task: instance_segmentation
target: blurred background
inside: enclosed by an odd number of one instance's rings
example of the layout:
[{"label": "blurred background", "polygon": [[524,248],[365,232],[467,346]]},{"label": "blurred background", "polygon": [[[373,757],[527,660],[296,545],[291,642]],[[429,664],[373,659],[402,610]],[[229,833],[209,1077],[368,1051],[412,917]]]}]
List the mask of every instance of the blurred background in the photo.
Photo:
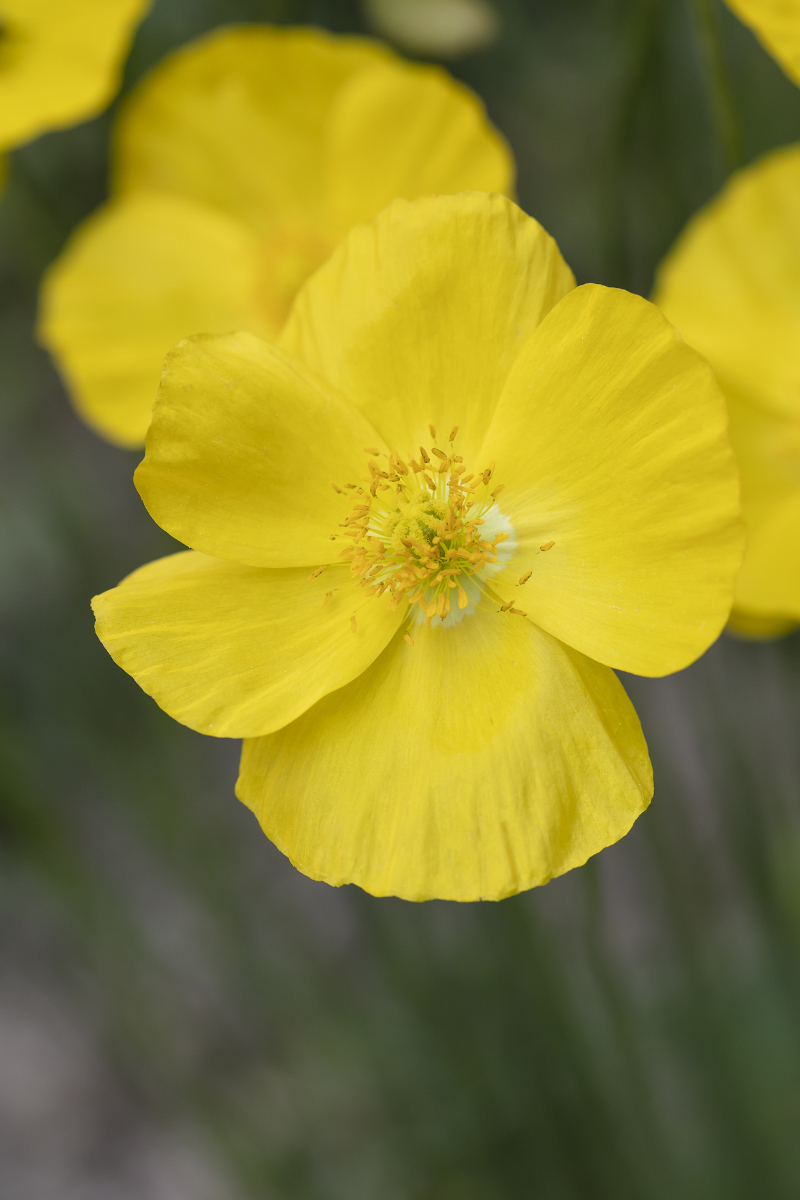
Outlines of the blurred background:
[{"label": "blurred background", "polygon": [[[173,544],[148,518],[130,482],[138,456],[105,445],[74,418],[56,375],[32,336],[38,280],[75,225],[105,198],[112,111],[15,151],[0,208],[0,943],[0,1195],[9,1200],[621,1200],[795,1200],[800,1194],[800,635],[767,645],[723,639],[692,669],[662,681],[624,679],[642,718],[656,771],[656,800],[625,841],[548,887],[494,905],[410,904],[307,881],[270,845],[233,794],[239,745],[198,736],[167,718],[110,659],[93,635],[89,599]],[[479,92],[518,157],[520,203],[555,236],[579,279],[649,292],[657,263],[687,220],[738,165],[800,137],[800,93],[742,25],[716,0],[497,0],[466,49],[414,35],[414,3],[394,27],[386,4],[279,0],[157,0],[132,45],[124,91],[171,49],[223,22],[313,23],[339,31],[387,30],[422,58],[462,50],[445,65]]]}]

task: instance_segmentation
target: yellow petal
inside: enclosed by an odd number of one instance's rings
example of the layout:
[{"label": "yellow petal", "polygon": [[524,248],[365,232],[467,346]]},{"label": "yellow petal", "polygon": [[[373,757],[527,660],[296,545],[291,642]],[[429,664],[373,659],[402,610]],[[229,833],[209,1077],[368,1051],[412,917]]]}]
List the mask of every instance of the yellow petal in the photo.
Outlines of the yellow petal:
[{"label": "yellow petal", "polygon": [[66,126],[102,110],[118,87],[121,64],[136,24],[150,7],[151,0],[3,0],[0,16],[0,147],[18,144],[46,130]]},{"label": "yellow petal", "polygon": [[504,197],[470,193],[457,196],[395,202],[368,226],[358,226],[300,293],[279,344],[320,373],[362,410],[390,446],[403,453],[415,450],[421,440],[430,443],[429,423],[443,431],[459,425],[458,448],[464,456],[477,455],[496,404],[519,350],[550,308],[575,285],[554,241],[537,223]]},{"label": "yellow petal", "polygon": [[776,152],[733,177],[720,196],[694,219],[662,267],[657,281],[656,300],[690,344],[707,356],[727,395],[731,442],[741,469],[743,510],[749,531],[745,559],[736,587],[736,607],[744,612],[776,617],[779,622],[800,611],[800,572],[795,558],[794,499],[800,491],[800,148]]},{"label": "yellow petal", "polygon": [[652,780],[646,746],[633,708],[614,674],[555,640],[522,618],[480,611],[449,631],[415,628],[413,648],[399,634],[377,661],[359,678],[274,735],[245,742],[237,794],[255,812],[267,836],[306,874],[334,885],[353,882],[374,895],[461,900],[496,899],[548,882],[622,837],[650,800]]},{"label": "yellow petal", "polygon": [[262,331],[256,305],[257,265],[255,238],[244,225],[210,208],[180,198],[150,193],[141,193],[105,208],[83,225],[46,278],[42,294],[40,339],[55,354],[77,408],[86,421],[113,442],[130,447],[144,443],[165,355],[180,339],[199,330],[222,333],[239,328]]},{"label": "yellow petal", "polygon": [[795,487],[792,493],[772,508],[758,523],[748,529],[747,553],[736,584],[736,602],[738,607],[761,617],[792,618],[800,620],[800,487]]},{"label": "yellow petal", "polygon": [[[624,292],[587,284],[560,301],[521,351],[500,402],[482,456],[497,461],[496,476],[507,484],[500,505],[513,525],[519,547],[512,565],[492,583],[504,597],[525,571],[533,572],[520,594],[530,618],[567,643],[607,665],[646,675],[661,675],[687,666],[718,636],[728,616],[743,544],[736,466],[725,435],[725,403],[708,365],[681,340],[653,304]],[[546,554],[538,548],[553,541]]]},{"label": "yellow petal", "polygon": [[654,299],[688,342],[707,357],[724,389],[730,388],[771,411],[800,416],[800,160],[800,146],[776,152],[734,176],[718,197],[693,219],[659,271]]},{"label": "yellow petal", "polygon": [[371,219],[396,198],[414,199],[420,196],[477,190],[508,193],[513,185],[514,162],[505,141],[489,126],[481,100],[439,68],[387,63],[355,74],[341,90],[332,109],[327,147],[329,203],[343,231],[359,221]]},{"label": "yellow petal", "polygon": [[756,33],[763,44],[796,82],[800,83],[800,0],[727,0],[730,8]]},{"label": "yellow petal", "polygon": [[[248,567],[185,551],[142,567],[115,588],[93,599],[98,636],[113,658],[173,718],[202,733],[220,737],[251,737],[271,732],[292,721],[328,693],[348,683],[366,669],[389,642],[405,612],[390,613],[385,602],[376,602],[354,587],[348,568],[336,565],[312,580],[307,569],[275,570]],[[351,615],[356,614],[356,633],[351,630]]]},{"label": "yellow petal", "polygon": [[146,442],[146,455],[135,475],[135,483],[152,517],[175,538],[204,553],[254,566],[287,567],[314,565],[335,561],[343,547],[340,525],[352,510],[355,493],[338,495],[330,483],[341,487],[367,476],[364,446],[384,447],[365,418],[301,364],[290,361],[279,349],[247,333],[223,336],[199,335],[183,342],[168,355]]},{"label": "yellow petal", "polygon": [[339,88],[356,72],[392,59],[391,52],[377,44],[356,38],[338,38],[314,29],[285,29],[245,26],[220,30],[172,55],[132,94],[123,109],[117,131],[115,185],[121,191],[152,187],[185,195],[237,216],[260,230],[285,216],[294,221],[304,216],[318,225],[323,179],[324,149],[330,106]]}]

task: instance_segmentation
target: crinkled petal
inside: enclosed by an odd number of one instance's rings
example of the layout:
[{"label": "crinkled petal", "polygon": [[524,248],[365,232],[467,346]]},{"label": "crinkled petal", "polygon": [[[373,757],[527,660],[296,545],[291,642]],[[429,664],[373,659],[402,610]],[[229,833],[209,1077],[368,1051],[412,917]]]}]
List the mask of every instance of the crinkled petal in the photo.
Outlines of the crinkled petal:
[{"label": "crinkled petal", "polygon": [[98,636],[115,661],[173,718],[204,734],[221,737],[253,737],[274,731],[295,719],[324,696],[360,675],[384,649],[404,615],[404,606],[395,613],[354,587],[348,568],[336,566],[311,579],[307,569],[274,570],[248,567],[185,551],[147,565],[93,601]]},{"label": "crinkled petal", "polygon": [[506,193],[513,187],[514,162],[503,138],[488,123],[482,103],[477,96],[439,68],[388,62],[352,75],[337,97],[331,113],[327,143],[329,206],[343,231],[357,222],[371,219],[396,198],[411,200],[421,196],[477,190]]},{"label": "crinkled petal", "polygon": [[47,276],[42,293],[40,337],[57,358],[76,406],[85,420],[113,442],[128,446],[142,445],[150,421],[164,357],[180,339],[198,331],[220,333],[242,328],[261,333],[261,323],[256,306],[257,264],[255,238],[246,226],[204,205],[162,194],[141,193],[103,209],[83,226]]},{"label": "crinkled petal", "polygon": [[413,648],[399,634],[374,664],[349,686],[326,698],[277,734],[245,742],[237,794],[255,812],[267,836],[306,874],[334,885],[353,882],[374,895],[397,895],[410,900],[437,898],[466,901],[501,898],[542,883],[578,865],[625,834],[653,794],[647,750],[635,712],[613,672],[589,660],[519,617],[480,611],[450,630],[415,629]]},{"label": "crinkled petal", "polygon": [[0,147],[7,147],[29,139],[46,130],[62,127],[86,118],[103,109],[119,85],[120,68],[134,29],[150,6],[152,0],[2,0],[2,34],[0,40]]},{"label": "crinkled petal", "polygon": [[[507,485],[499,504],[513,525],[518,547],[513,563],[492,581],[499,594],[513,596],[533,620],[570,645],[610,666],[646,675],[659,675],[680,669],[698,657],[719,634],[730,612],[735,574],[741,560],[743,537],[736,466],[727,440],[724,399],[706,362],[684,343],[652,303],[622,291],[587,284],[571,293],[552,311],[521,351],[496,413],[481,457],[497,461],[496,478]],[[530,570],[532,578],[516,591],[517,579]]]},{"label": "crinkled petal", "polygon": [[694,218],[659,270],[654,300],[690,344],[707,357],[724,389],[730,388],[772,412],[800,416],[800,146],[774,153],[734,176],[716,199]]},{"label": "crinkled petal", "polygon": [[341,524],[353,509],[355,493],[338,494],[331,485],[357,485],[366,472],[365,446],[385,451],[377,435],[362,415],[300,363],[294,362],[274,346],[246,333],[222,336],[201,335],[185,340],[168,355],[146,442],[146,455],[135,475],[135,483],[150,514],[159,525],[188,546],[214,556],[257,566],[282,567],[311,566],[334,561],[342,550]]},{"label": "crinkled petal", "polygon": [[797,0],[727,0],[730,8],[755,32],[762,43],[781,65],[795,82],[800,83],[800,5]]},{"label": "crinkled petal", "polygon": [[282,217],[318,221],[323,190],[325,137],[331,102],[346,80],[361,70],[393,59],[391,52],[376,43],[357,38],[338,38],[318,30],[244,26],[218,30],[165,60],[125,104],[117,130],[115,180],[118,189],[157,188],[201,200],[250,223],[258,230]]},{"label": "crinkled petal", "polygon": [[358,226],[301,291],[279,343],[327,379],[363,411],[391,448],[405,454],[430,441],[428,426],[432,423],[443,438],[458,424],[458,449],[468,459],[479,451],[495,407],[517,355],[546,313],[574,286],[574,279],[553,241],[540,225],[503,196],[472,193],[393,203],[369,226]]}]

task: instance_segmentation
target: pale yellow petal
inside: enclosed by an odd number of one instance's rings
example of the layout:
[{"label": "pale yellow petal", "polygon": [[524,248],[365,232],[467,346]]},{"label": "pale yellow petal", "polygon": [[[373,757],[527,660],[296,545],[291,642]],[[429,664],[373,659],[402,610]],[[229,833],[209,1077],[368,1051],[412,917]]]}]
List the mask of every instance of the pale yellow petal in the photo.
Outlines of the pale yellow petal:
[{"label": "pale yellow petal", "polygon": [[782,621],[800,611],[800,587],[792,540],[781,546],[780,538],[793,535],[791,513],[800,489],[800,148],[794,147],[769,156],[733,177],[720,196],[694,219],[659,272],[656,300],[688,341],[707,356],[727,395],[731,442],[741,469],[743,511],[749,531],[743,568],[736,585],[736,608]]},{"label": "pale yellow petal", "polygon": [[[513,525],[519,548],[511,565],[491,582],[504,599],[515,595],[530,618],[570,645],[611,666],[646,675],[659,675],[680,669],[698,657],[719,634],[728,617],[743,539],[737,470],[726,436],[725,402],[706,362],[681,340],[653,304],[625,292],[585,284],[554,308],[520,353],[496,413],[481,457],[497,461],[496,478],[506,485],[499,504]],[[531,578],[517,591],[517,579],[530,570]]]},{"label": "pale yellow petal", "polygon": [[47,130],[69,125],[97,113],[107,104],[119,85],[121,65],[135,27],[150,7],[151,0],[3,0],[0,15],[0,148],[18,144]]},{"label": "pale yellow petal", "polygon": [[255,566],[283,567],[310,566],[335,561],[343,547],[341,524],[358,501],[355,491],[339,495],[333,486],[357,485],[367,473],[364,447],[386,448],[364,417],[301,364],[290,360],[274,346],[246,333],[223,336],[200,335],[182,342],[167,357],[147,439],[145,458],[135,474],[135,483],[152,517],[181,542],[205,553]]},{"label": "pale yellow petal", "polygon": [[220,737],[251,737],[271,732],[294,720],[322,697],[350,682],[367,668],[388,643],[405,613],[402,607],[395,613],[354,587],[348,567],[330,567],[312,579],[307,569],[274,570],[248,567],[188,551],[146,565],[111,590],[93,599],[98,636],[115,661],[175,719],[202,733]]},{"label": "pale yellow petal", "polygon": [[354,73],[392,58],[390,50],[360,38],[337,38],[318,30],[246,26],[218,30],[167,58],[131,96],[121,112],[116,141],[115,187],[127,192],[144,187],[171,191],[205,202],[234,215],[261,230],[281,218],[318,224],[322,194],[325,138],[330,106],[339,88]]},{"label": "pale yellow petal", "polygon": [[180,198],[142,192],[105,208],[83,225],[45,279],[41,298],[40,337],[55,357],[82,418],[112,441],[125,446],[143,445],[165,355],[181,338],[198,331],[221,333],[241,328],[262,332],[257,299],[258,269],[256,241],[246,226],[207,207]]},{"label": "pale yellow petal", "polygon": [[727,0],[730,7],[757,35],[765,47],[777,60],[795,82],[800,83],[800,0]]},{"label": "pale yellow petal", "polygon": [[800,485],[748,530],[747,552],[736,586],[736,603],[739,608],[757,615],[800,620]]},{"label": "pale yellow petal", "polygon": [[474,190],[508,193],[513,186],[514,162],[503,138],[489,124],[479,98],[440,68],[388,63],[354,74],[338,94],[331,112],[326,150],[330,210],[344,232],[358,221],[372,219],[396,197],[411,200],[427,195],[456,193]]},{"label": "pale yellow petal", "polygon": [[321,701],[295,722],[271,736],[245,742],[237,794],[255,812],[265,832],[302,872],[332,884],[355,883],[374,895],[397,895],[410,900],[437,898],[465,901],[500,898],[545,882],[577,865],[623,836],[650,800],[652,780],[646,746],[634,710],[613,672],[581,656],[520,617],[479,612],[451,630],[415,628],[413,648],[399,634],[377,661],[349,686]]},{"label": "pale yellow petal", "polygon": [[478,452],[506,380],[521,347],[551,307],[575,285],[554,241],[540,226],[505,197],[470,193],[457,196],[395,202],[370,225],[357,227],[301,292],[279,342],[288,353],[305,361],[363,411],[388,444],[402,454],[416,450],[421,440],[430,443],[430,422],[446,437],[453,424],[459,426],[459,451],[468,458]]},{"label": "pale yellow petal", "polygon": [[654,299],[688,342],[708,358],[721,384],[772,411],[800,417],[800,146],[774,153],[733,176],[720,195],[693,219],[659,270]]}]

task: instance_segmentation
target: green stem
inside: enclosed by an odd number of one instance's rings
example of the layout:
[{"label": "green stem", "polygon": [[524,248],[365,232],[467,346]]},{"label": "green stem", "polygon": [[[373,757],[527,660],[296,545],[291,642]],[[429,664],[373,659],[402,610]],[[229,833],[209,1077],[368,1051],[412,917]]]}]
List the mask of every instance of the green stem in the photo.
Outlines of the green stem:
[{"label": "green stem", "polygon": [[700,43],[708,74],[712,105],[719,138],[727,169],[732,172],[743,164],[743,150],[740,123],[731,81],[722,47],[714,0],[690,0]]}]

